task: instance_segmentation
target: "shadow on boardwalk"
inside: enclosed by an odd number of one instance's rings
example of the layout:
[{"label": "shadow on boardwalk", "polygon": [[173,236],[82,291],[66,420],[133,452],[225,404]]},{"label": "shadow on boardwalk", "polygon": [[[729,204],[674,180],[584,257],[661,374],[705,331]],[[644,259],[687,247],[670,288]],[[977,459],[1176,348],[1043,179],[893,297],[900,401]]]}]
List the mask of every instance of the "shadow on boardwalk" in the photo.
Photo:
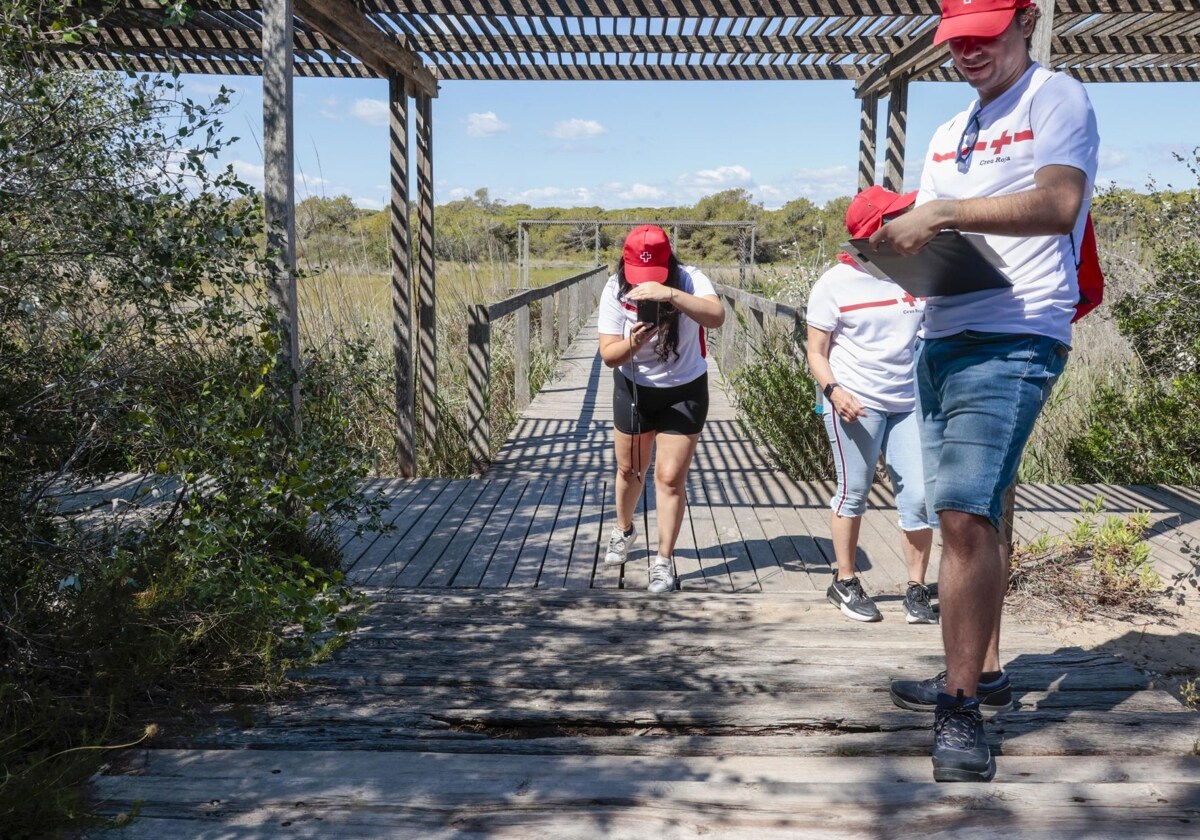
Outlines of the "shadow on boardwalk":
[{"label": "shadow on boardwalk", "polygon": [[935,785],[929,779],[930,716],[895,709],[887,695],[888,678],[931,675],[940,665],[937,628],[905,626],[891,604],[881,625],[850,624],[818,596],[681,594],[655,600],[638,593],[501,592],[447,593],[381,591],[358,636],[311,677],[305,693],[264,709],[253,727],[227,722],[193,740],[185,750],[145,750],[97,781],[97,794],[116,812],[143,800],[142,814],[126,837],[861,837],[865,838],[946,837],[966,829],[1015,837],[1191,837],[1200,814],[1200,758],[1190,755],[1198,719],[1113,656],[1051,645],[1043,635],[1015,628],[1006,641],[1022,708],[993,722],[989,735],[1002,758],[993,785]]}]

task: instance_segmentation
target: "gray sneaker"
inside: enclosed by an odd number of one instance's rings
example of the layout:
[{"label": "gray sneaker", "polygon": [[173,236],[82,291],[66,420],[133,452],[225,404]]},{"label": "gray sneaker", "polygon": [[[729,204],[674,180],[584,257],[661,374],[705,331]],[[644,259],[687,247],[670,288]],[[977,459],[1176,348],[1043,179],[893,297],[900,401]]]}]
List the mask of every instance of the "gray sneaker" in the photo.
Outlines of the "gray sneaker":
[{"label": "gray sneaker", "polygon": [[655,594],[661,594],[675,589],[675,577],[673,571],[673,561],[658,555],[650,566],[648,592]]},{"label": "gray sneaker", "polygon": [[610,566],[621,566],[629,559],[629,553],[636,543],[637,539],[637,534],[635,526],[631,526],[631,531],[627,534],[618,526],[613,527],[604,560],[604,564]]},{"label": "gray sneaker", "polygon": [[866,622],[873,622],[882,620],[882,615],[873,601],[865,592],[857,577],[852,577],[845,580],[834,580],[827,590],[827,599],[840,609],[844,615],[854,620]]},{"label": "gray sneaker", "polygon": [[939,624],[939,619],[938,609],[931,604],[929,589],[926,585],[909,581],[903,603],[907,624]]}]

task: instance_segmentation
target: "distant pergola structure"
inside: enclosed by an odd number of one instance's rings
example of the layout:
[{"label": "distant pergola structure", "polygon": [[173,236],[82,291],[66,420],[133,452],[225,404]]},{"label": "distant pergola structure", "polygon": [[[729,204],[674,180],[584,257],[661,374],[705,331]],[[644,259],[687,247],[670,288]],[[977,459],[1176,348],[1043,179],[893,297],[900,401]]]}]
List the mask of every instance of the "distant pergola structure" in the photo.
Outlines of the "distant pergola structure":
[{"label": "distant pergola structure", "polygon": [[[433,257],[432,103],[443,81],[472,80],[650,81],[851,80],[860,103],[859,186],[877,181],[876,115],[881,98],[888,101],[882,183],[896,190],[903,184],[908,87],[912,81],[958,81],[945,48],[931,45],[940,7],[938,0],[422,0],[195,0],[184,24],[167,26],[161,0],[118,0],[83,44],[57,47],[49,60],[64,68],[263,76],[265,196],[269,241],[283,256],[273,295],[288,334],[285,349],[297,370],[292,112],[292,76],[387,79],[391,106],[391,250],[398,452],[402,471],[411,475],[415,464],[415,390],[423,390],[421,426],[428,441],[436,436],[435,276]],[[1034,53],[1044,65],[1070,73],[1084,82],[1200,81],[1200,5],[1194,0],[1044,0]],[[415,113],[418,265],[413,270],[409,207],[410,99]],[[80,13],[96,17],[106,6],[91,0]]]}]

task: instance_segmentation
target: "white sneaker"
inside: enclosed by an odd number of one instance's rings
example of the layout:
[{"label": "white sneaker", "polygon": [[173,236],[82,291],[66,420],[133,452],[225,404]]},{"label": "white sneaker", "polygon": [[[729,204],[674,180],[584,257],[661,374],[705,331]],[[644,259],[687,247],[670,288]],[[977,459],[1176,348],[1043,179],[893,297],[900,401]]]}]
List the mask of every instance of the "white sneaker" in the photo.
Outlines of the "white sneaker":
[{"label": "white sneaker", "polygon": [[675,579],[672,559],[657,555],[650,567],[648,592],[655,594],[661,594],[675,589]]},{"label": "white sneaker", "polygon": [[610,566],[620,566],[629,560],[629,553],[636,543],[637,539],[636,527],[631,526],[631,530],[628,535],[617,525],[612,530],[606,554],[604,558],[604,564]]}]

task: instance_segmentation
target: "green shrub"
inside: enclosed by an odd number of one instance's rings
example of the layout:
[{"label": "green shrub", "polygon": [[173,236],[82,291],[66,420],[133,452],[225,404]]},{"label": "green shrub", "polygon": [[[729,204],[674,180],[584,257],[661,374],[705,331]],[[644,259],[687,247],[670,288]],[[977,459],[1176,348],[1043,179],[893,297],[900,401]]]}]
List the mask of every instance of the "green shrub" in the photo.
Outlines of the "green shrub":
[{"label": "green shrub", "polygon": [[[256,195],[229,170],[210,172],[208,162],[226,145],[219,118],[229,92],[204,105],[189,101],[172,78],[44,71],[36,51],[76,33],[63,9],[17,2],[0,6],[0,243],[0,721],[0,836],[48,835],[84,817],[73,783],[85,780],[109,746],[135,741],[204,699],[276,691],[290,668],[318,659],[352,626],[343,609],[357,602],[338,569],[340,536],[375,524],[378,507],[357,489],[373,463],[373,452],[357,440],[346,392],[356,366],[355,348],[334,338],[303,357],[303,401],[295,414],[288,398],[292,373],[280,365],[281,331],[265,298],[276,255],[263,253],[262,211]],[[83,497],[71,495],[124,470],[145,476],[140,492]]]},{"label": "green shrub", "polygon": [[1150,545],[1144,540],[1151,526],[1149,512],[1138,511],[1128,517],[1104,515],[1104,497],[1098,496],[1090,503],[1084,503],[1070,530],[1055,539],[1044,533],[1031,543],[1014,549],[1010,562],[1009,593],[1018,606],[1045,607],[1083,617],[1097,612],[1120,616],[1130,611],[1149,612],[1157,609],[1158,597],[1162,590],[1162,580],[1154,570],[1150,557]]},{"label": "green shrub", "polygon": [[779,467],[795,480],[808,481],[833,477],[832,457],[822,418],[815,411],[816,394],[814,384],[806,366],[794,354],[789,336],[779,331],[766,331],[753,361],[728,375],[733,388],[741,421],[752,438],[770,451]]}]

